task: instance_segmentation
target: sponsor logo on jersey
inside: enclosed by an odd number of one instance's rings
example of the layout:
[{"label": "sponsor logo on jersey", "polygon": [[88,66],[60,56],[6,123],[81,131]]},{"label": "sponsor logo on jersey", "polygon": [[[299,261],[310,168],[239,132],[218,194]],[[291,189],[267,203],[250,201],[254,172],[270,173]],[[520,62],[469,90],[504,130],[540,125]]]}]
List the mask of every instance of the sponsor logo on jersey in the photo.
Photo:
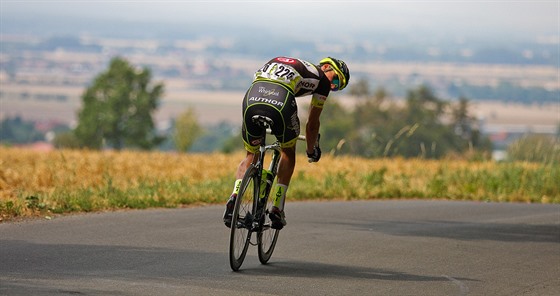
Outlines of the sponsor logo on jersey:
[{"label": "sponsor logo on jersey", "polygon": [[292,128],[295,132],[295,133],[299,135],[300,131],[300,124],[297,112],[293,113],[290,119],[291,120],[291,124]]},{"label": "sponsor logo on jersey", "polygon": [[259,97],[251,97],[250,96],[249,101],[257,102],[261,102],[277,106],[281,107],[285,104],[284,103],[277,100],[267,98]]},{"label": "sponsor logo on jersey", "polygon": [[299,60],[302,64],[308,68],[314,67],[312,64],[304,60],[299,59]]},{"label": "sponsor logo on jersey", "polygon": [[266,88],[267,87],[259,87],[258,92],[263,94],[263,96],[279,96],[279,92],[274,89],[271,90]]},{"label": "sponsor logo on jersey", "polygon": [[278,57],[277,60],[281,62],[292,64],[296,62],[296,60],[294,59],[282,57]]},{"label": "sponsor logo on jersey", "polygon": [[301,81],[300,81],[296,87],[297,88],[311,89],[315,89],[316,88],[316,84],[312,82],[303,80]]}]

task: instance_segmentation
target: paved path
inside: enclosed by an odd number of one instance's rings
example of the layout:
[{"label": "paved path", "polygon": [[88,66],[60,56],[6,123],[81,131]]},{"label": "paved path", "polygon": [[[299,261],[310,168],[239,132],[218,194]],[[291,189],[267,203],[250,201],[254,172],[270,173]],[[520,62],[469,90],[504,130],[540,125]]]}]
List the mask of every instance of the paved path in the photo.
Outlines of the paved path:
[{"label": "paved path", "polygon": [[301,202],[287,204],[288,225],[283,232],[269,265],[260,265],[255,248],[251,248],[240,272],[231,272],[228,261],[228,230],[221,223],[222,206],[182,209],[165,209],[79,215],[46,220],[0,224],[0,295],[321,295],[560,295],[560,205],[545,205],[428,201],[363,201],[357,202]]}]

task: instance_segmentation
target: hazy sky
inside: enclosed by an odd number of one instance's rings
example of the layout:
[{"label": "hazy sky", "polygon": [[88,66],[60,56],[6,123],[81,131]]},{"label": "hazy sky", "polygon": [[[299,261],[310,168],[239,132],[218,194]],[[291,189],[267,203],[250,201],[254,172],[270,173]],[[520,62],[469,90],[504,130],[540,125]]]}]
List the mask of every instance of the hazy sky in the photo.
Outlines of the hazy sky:
[{"label": "hazy sky", "polygon": [[238,23],[282,31],[289,31],[305,36],[318,31],[330,33],[334,36],[349,34],[355,30],[383,30],[387,29],[400,31],[433,30],[449,33],[460,31],[468,35],[510,33],[530,35],[559,35],[560,0],[542,1],[537,0],[509,1],[498,0],[488,1],[419,0],[415,1],[332,1],[326,0],[316,1],[304,0],[292,1],[288,0],[280,1],[224,1],[189,1],[101,0],[90,1],[76,0],[57,1],[53,0],[0,0],[0,15],[5,23],[15,17],[33,19],[48,16],[57,18],[61,21],[72,18],[135,21],[166,22],[179,24],[190,23],[229,24]]}]

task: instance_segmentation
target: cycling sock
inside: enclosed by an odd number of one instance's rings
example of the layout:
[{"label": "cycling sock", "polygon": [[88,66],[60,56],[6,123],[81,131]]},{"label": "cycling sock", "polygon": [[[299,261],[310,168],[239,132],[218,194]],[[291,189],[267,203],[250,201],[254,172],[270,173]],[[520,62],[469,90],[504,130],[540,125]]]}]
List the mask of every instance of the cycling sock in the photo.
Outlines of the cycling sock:
[{"label": "cycling sock", "polygon": [[233,195],[238,195],[240,187],[242,180],[243,179],[238,179],[235,181],[234,188],[232,194]]},{"label": "cycling sock", "polygon": [[284,207],[285,199],[288,186],[283,184],[277,184],[275,189],[274,192],[275,192],[274,199],[274,206],[278,208],[282,211]]}]

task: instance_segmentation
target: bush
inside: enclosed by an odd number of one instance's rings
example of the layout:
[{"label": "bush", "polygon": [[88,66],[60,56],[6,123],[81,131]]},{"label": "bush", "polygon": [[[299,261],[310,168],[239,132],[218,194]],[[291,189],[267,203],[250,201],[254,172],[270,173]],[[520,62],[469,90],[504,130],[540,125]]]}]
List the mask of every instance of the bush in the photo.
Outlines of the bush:
[{"label": "bush", "polygon": [[508,147],[507,152],[509,160],[516,161],[524,161],[556,164],[560,163],[560,142],[557,137],[541,135],[527,135],[514,142]]},{"label": "bush", "polygon": [[80,148],[80,143],[79,141],[72,131],[66,131],[68,132],[57,133],[53,141],[53,145],[56,147],[54,148],[63,149],[63,148],[70,149]]}]

